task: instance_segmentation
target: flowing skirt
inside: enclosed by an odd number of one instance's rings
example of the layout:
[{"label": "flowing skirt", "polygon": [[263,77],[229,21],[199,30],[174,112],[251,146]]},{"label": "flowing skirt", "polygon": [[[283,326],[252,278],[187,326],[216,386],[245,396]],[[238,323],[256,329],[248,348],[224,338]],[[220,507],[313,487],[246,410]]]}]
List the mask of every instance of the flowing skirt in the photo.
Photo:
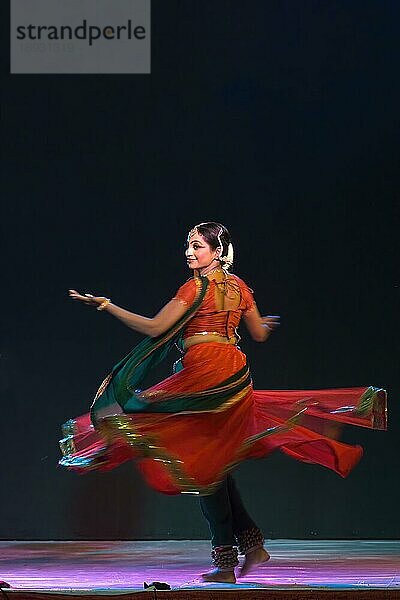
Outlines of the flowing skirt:
[{"label": "flowing skirt", "polygon": [[[146,405],[146,411],[126,412],[117,403],[97,418],[94,426],[89,414],[68,421],[63,427],[64,437],[60,443],[63,454],[59,464],[81,473],[93,470],[110,470],[128,460],[134,460],[147,483],[157,491],[167,494],[192,493],[204,495],[212,493],[230,470],[246,459],[264,457],[278,449],[298,461],[323,465],[345,478],[359,461],[363,452],[362,447],[341,442],[337,439],[342,425],[348,424],[382,430],[386,429],[386,393],[383,389],[371,387],[311,390],[254,390],[249,378],[239,387],[230,383],[233,377],[246,371],[246,356],[235,346],[210,342],[191,346],[183,356],[183,369],[141,393]],[[221,389],[221,381],[225,392],[224,401],[216,405],[209,404],[210,390]],[[195,399],[188,405],[187,398]]]}]

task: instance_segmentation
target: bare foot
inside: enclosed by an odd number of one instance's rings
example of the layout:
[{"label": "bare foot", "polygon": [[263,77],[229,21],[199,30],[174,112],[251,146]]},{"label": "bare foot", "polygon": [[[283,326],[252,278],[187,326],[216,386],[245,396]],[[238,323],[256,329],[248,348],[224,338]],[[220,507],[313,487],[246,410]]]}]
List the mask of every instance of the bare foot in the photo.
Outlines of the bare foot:
[{"label": "bare foot", "polygon": [[263,563],[269,561],[270,557],[269,553],[263,548],[258,548],[245,555],[245,560],[242,567],[240,571],[240,578],[248,574],[252,571],[259,565]]},{"label": "bare foot", "polygon": [[221,570],[217,568],[209,572],[202,574],[201,577],[204,582],[227,583],[236,583],[236,579],[235,575],[234,570]]}]

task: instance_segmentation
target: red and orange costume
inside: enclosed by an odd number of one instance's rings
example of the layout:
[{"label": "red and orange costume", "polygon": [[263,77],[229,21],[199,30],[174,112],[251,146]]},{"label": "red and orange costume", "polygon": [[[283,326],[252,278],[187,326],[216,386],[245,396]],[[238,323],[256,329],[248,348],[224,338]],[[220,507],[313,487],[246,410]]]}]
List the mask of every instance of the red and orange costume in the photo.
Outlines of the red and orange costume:
[{"label": "red and orange costume", "polygon": [[[181,320],[159,338],[147,338],[116,366],[100,387],[90,413],[68,422],[64,427],[65,438],[60,442],[64,456],[60,463],[68,468],[83,472],[93,469],[112,469],[127,460],[135,460],[147,483],[158,491],[168,494],[191,492],[206,495],[213,493],[235,465],[251,457],[263,457],[277,449],[300,461],[322,465],[345,477],[362,457],[362,447],[345,444],[325,434],[323,424],[349,424],[378,429],[386,429],[386,392],[382,389],[369,387],[317,390],[254,390],[245,356],[238,346],[237,328],[243,314],[255,307],[252,291],[241,279],[218,268],[210,277],[193,277],[178,290],[176,298],[187,306],[187,311]],[[183,359],[173,375],[148,389],[141,390],[140,385],[146,375],[168,352],[176,343],[182,348]],[[228,298],[229,310],[224,306]]]}]

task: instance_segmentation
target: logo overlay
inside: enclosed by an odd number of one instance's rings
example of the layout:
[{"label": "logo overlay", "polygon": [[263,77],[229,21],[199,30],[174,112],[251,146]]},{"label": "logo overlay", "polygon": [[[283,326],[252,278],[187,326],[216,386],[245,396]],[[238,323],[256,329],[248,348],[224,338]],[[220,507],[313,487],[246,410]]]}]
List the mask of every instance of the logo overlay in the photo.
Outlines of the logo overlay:
[{"label": "logo overlay", "polygon": [[10,73],[19,74],[149,74],[151,70],[150,18],[151,0],[11,0],[11,29],[10,34],[11,54]]}]

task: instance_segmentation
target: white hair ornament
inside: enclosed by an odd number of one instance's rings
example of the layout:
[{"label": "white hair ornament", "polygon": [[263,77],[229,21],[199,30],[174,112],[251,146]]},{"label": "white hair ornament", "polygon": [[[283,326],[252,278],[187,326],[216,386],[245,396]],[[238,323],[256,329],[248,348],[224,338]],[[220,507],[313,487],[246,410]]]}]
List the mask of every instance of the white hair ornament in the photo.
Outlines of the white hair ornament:
[{"label": "white hair ornament", "polygon": [[[218,258],[222,264],[223,269],[227,270],[232,266],[233,262],[234,254],[233,247],[232,243],[229,243],[226,255],[222,255]],[[223,250],[223,246],[221,238],[221,234],[223,233],[223,229],[221,228],[218,234],[218,238],[219,246],[221,249],[221,255]]]},{"label": "white hair ornament", "polygon": [[232,266],[234,257],[234,252],[232,243],[231,242],[228,246],[227,254],[226,255],[221,257],[220,260],[223,264],[223,268],[227,270]]}]

